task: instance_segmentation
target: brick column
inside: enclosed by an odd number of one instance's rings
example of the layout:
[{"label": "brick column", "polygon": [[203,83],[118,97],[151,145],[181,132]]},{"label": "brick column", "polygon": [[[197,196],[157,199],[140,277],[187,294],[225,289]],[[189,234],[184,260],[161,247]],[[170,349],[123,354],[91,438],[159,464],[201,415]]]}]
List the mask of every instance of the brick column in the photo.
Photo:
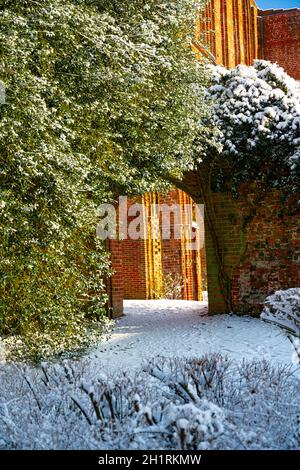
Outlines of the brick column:
[{"label": "brick column", "polygon": [[123,273],[123,267],[122,242],[117,240],[109,240],[108,245],[108,249],[111,254],[111,261],[113,272],[112,277],[108,279],[107,287],[108,291],[109,299],[110,314],[112,318],[116,318],[123,315],[124,284]]}]

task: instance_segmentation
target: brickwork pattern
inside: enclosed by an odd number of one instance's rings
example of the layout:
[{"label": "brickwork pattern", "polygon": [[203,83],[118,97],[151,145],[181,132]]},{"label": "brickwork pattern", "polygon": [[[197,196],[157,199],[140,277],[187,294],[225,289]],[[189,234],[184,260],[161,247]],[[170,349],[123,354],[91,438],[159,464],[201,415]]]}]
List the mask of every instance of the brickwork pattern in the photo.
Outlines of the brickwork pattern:
[{"label": "brickwork pattern", "polygon": [[[124,298],[129,299],[148,299],[155,298],[163,292],[164,279],[168,276],[182,283],[181,299],[186,300],[202,300],[202,282],[206,284],[206,263],[205,246],[200,251],[200,238],[203,237],[204,225],[199,234],[199,251],[189,250],[189,236],[187,240],[183,235],[184,224],[191,223],[185,217],[185,205],[192,207],[193,202],[191,198],[177,188],[166,195],[148,195],[129,202],[129,206],[137,202],[142,203],[147,210],[148,218],[147,223],[150,237],[146,240],[137,240],[127,239],[120,242],[120,250],[118,256],[122,257],[121,271],[124,284],[123,290]],[[169,239],[161,238],[164,226],[167,222],[167,218],[163,219],[161,213],[159,223],[159,235],[158,240],[152,238],[150,222],[154,219],[150,215],[150,203],[159,203],[170,207],[175,204],[181,207],[180,220],[174,220],[174,213],[170,212],[170,225],[171,231]],[[175,230],[182,233],[181,239],[175,238]],[[132,221],[128,217],[128,224]]]},{"label": "brickwork pattern", "polygon": [[[258,210],[251,222],[243,229],[244,218],[249,212],[249,207],[225,194],[219,193],[213,195],[214,205],[216,216],[216,230],[223,249],[223,264],[226,272],[231,281],[231,300],[234,311],[252,313],[258,313],[266,296],[279,289],[286,289],[300,285],[300,214],[288,215],[282,215],[282,202],[279,193],[273,192]],[[214,313],[224,313],[226,309],[223,296],[220,288],[219,277],[212,240],[208,231],[207,235],[208,285],[210,311]]]},{"label": "brickwork pattern", "polygon": [[241,63],[250,65],[254,58],[258,57],[258,40],[257,17],[258,10],[253,0],[209,0],[205,12],[200,16],[196,34],[200,44],[204,44],[215,57],[216,63],[221,64],[227,67],[233,67],[237,64]]},{"label": "brickwork pattern", "polygon": [[284,10],[268,10],[259,12],[260,20],[259,24],[260,28],[260,57],[272,62],[276,62],[285,69],[287,73],[296,79],[300,81],[300,8],[296,9]]},{"label": "brickwork pattern", "polygon": [[262,304],[266,296],[279,289],[287,289],[293,287],[300,286],[300,213],[293,215],[282,215],[282,202],[278,193],[273,193],[259,210],[251,223],[246,229],[245,238],[245,252],[239,266],[234,272],[232,286],[232,299],[236,310],[243,311],[243,307],[247,311],[260,312]]}]

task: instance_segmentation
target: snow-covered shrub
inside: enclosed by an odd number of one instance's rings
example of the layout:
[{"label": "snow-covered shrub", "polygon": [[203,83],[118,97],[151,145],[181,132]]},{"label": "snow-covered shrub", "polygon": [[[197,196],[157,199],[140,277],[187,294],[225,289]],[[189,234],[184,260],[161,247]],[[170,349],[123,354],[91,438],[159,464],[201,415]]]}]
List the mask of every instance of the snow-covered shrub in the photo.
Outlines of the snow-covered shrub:
[{"label": "snow-covered shrub", "polygon": [[37,363],[42,360],[51,360],[58,357],[63,358],[82,355],[83,353],[99,344],[99,341],[106,341],[110,336],[114,326],[114,321],[104,317],[90,321],[85,320],[84,311],[80,317],[65,319],[62,314],[59,322],[65,321],[66,327],[70,330],[65,334],[61,334],[56,331],[42,332],[32,330],[29,338],[27,334],[11,335],[0,340],[0,360],[7,361],[16,361],[26,363],[30,360]]},{"label": "snow-covered shrub", "polygon": [[295,336],[300,337],[300,288],[289,288],[291,289],[277,291],[273,294],[267,297],[264,303],[264,307],[261,316],[262,320],[275,324]]},{"label": "snow-covered shrub", "polygon": [[[152,383],[148,390],[144,390],[144,377],[134,378],[127,374],[120,374],[117,380],[108,380],[105,376],[89,383],[81,383],[79,388],[82,393],[77,394],[75,399],[73,394],[71,398],[90,426],[97,426],[101,433],[101,439],[106,442],[114,442],[117,447],[125,448],[127,438],[133,447],[141,443],[149,448],[158,448],[160,440],[164,440],[165,448],[197,449],[208,448],[212,443],[223,431],[223,413],[220,408],[204,398],[195,400],[188,398],[175,400],[169,396],[161,395],[160,384]],[[124,429],[128,430],[124,436]]]},{"label": "snow-covered shrub", "polygon": [[300,339],[294,336],[290,335],[288,335],[288,339],[289,339],[294,349],[294,352],[292,358],[292,362],[295,364],[300,364]]},{"label": "snow-covered shrub", "polygon": [[166,448],[178,448],[183,450],[190,449],[206,449],[212,446],[214,441],[223,433],[223,411],[217,406],[204,399],[195,403],[191,402],[183,404],[175,403],[168,401],[158,409],[157,404],[152,408],[148,404],[145,408],[141,408],[140,418],[138,422],[140,432],[145,433],[150,441],[157,447],[158,443],[154,436],[160,435],[162,440],[164,438]]},{"label": "snow-covered shrub", "polygon": [[294,349],[293,362],[300,363],[300,288],[289,288],[291,289],[277,291],[273,294],[267,297],[264,303],[264,307],[261,316],[264,321],[275,324],[284,330]]},{"label": "snow-covered shrub", "polygon": [[222,145],[222,150],[213,162],[215,170],[213,182],[217,189],[230,190],[236,193],[240,188],[241,183],[254,181],[261,184],[265,192],[275,188],[280,189],[288,194],[300,191],[300,88],[298,83],[284,72],[278,65],[267,61],[255,60],[253,66],[239,65],[231,70],[218,66],[211,66],[212,84],[208,89],[207,96],[212,105],[211,122],[219,128],[218,142]]},{"label": "snow-covered shrub", "polygon": [[195,359],[153,359],[144,369],[135,373],[121,372],[115,375],[105,374],[101,363],[97,371],[94,363],[88,360],[75,362],[68,361],[54,365],[43,364],[38,369],[12,364],[0,365],[0,448],[9,449],[213,449],[299,449],[299,409],[300,405],[299,380],[287,366],[273,367],[266,361],[235,363],[219,355]]},{"label": "snow-covered shrub", "polygon": [[230,366],[230,362],[218,354],[210,356],[205,356],[199,359],[192,359],[188,361],[184,359],[173,359],[169,361],[166,359],[157,359],[150,361],[146,370],[153,376],[160,380],[168,386],[171,396],[175,399],[180,398],[184,403],[192,401],[195,402],[204,397],[218,401],[221,404],[224,397],[224,381],[228,367]]}]

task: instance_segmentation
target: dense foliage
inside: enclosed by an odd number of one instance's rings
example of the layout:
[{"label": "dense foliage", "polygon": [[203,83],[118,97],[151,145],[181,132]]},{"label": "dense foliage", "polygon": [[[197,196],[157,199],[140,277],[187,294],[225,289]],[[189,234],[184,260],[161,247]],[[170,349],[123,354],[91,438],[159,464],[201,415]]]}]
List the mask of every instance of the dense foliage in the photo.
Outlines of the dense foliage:
[{"label": "dense foliage", "polygon": [[216,157],[209,162],[214,165],[212,181],[215,188],[230,191],[236,194],[243,183],[250,183],[255,182],[262,192],[268,193],[271,189],[278,189],[287,194],[300,192],[300,88],[298,83],[284,72],[278,65],[265,61],[256,60],[251,67],[240,65],[231,70],[216,66],[211,67],[212,73],[212,85],[208,88],[207,97],[212,105],[211,123],[218,127],[219,131],[217,139],[222,148]]},{"label": "dense foliage", "polygon": [[[0,76],[6,90],[6,104],[0,107],[0,334],[9,338],[21,336],[25,350],[38,358],[45,355],[45,345],[49,345],[51,354],[87,343],[86,331],[91,321],[98,322],[103,315],[105,299],[103,278],[107,275],[108,263],[103,247],[94,240],[98,204],[113,198],[119,191],[140,192],[154,188],[166,168],[175,170],[191,161],[193,138],[203,106],[201,82],[203,75],[200,65],[195,61],[190,46],[194,25],[195,11],[188,0],[173,0],[165,4],[157,0],[116,1],[112,0],[3,0],[1,8],[0,40],[2,65]],[[153,184],[153,167],[157,173]]]}]

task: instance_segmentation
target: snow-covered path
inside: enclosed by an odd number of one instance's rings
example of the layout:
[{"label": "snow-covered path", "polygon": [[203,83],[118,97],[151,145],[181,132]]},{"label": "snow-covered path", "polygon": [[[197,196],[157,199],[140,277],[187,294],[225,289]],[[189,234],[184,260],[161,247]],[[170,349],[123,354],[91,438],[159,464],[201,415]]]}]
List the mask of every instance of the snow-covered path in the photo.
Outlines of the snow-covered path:
[{"label": "snow-covered path", "polygon": [[256,318],[224,315],[207,317],[207,304],[203,302],[191,302],[174,300],[150,301],[137,301],[131,300],[125,302],[125,316],[118,320],[113,334],[110,340],[99,347],[90,357],[97,367],[101,364],[103,369],[115,370],[123,368],[128,368],[132,369],[140,366],[146,360],[157,355],[170,357],[181,356],[199,356],[206,353],[221,352],[235,359],[250,358],[264,358],[276,362],[285,362],[291,363],[292,349],[288,341],[277,327],[267,324]]}]

